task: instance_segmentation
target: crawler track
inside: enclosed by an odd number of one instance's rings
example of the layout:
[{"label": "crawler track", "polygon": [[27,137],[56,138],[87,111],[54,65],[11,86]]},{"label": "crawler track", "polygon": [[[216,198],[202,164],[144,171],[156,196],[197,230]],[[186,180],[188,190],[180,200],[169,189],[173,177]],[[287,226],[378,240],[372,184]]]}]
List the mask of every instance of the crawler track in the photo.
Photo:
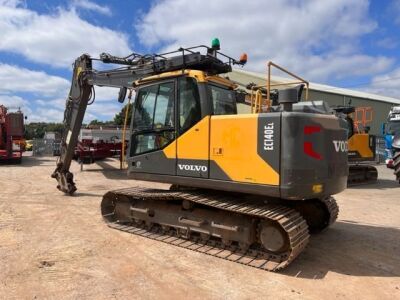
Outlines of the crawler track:
[{"label": "crawler track", "polygon": [[354,186],[362,184],[367,184],[374,183],[377,181],[378,175],[377,169],[373,166],[360,164],[361,165],[349,165],[349,167],[348,186]]},{"label": "crawler track", "polygon": [[298,201],[288,201],[286,205],[295,209],[299,212],[306,221],[308,225],[310,234],[322,232],[328,228],[332,224],[336,221],[339,212],[339,208],[336,201],[333,197],[330,196],[322,199],[314,199]]},{"label": "crawler track", "polygon": [[400,185],[400,151],[397,151],[394,155],[393,159],[394,173],[396,177],[396,179],[399,183]]},{"label": "crawler track", "polygon": [[[287,267],[304,249],[309,241],[308,224],[296,210],[281,205],[256,203],[203,191],[169,191],[138,188],[129,188],[107,192],[104,196],[102,203],[102,214],[104,219],[111,228],[120,230],[199,252],[268,271],[276,271]],[[252,244],[246,249],[235,243],[227,245],[220,239],[213,238],[205,240],[196,235],[189,235],[182,237],[177,230],[171,229],[167,230],[155,222],[150,225],[143,223],[138,226],[135,222],[119,221],[118,216],[118,209],[116,209],[118,201],[128,201],[132,207],[134,203],[146,201],[188,201],[207,208],[211,208],[230,212],[248,217],[254,218],[255,222],[274,222],[279,225],[286,235],[290,244],[287,251],[278,254],[269,252],[259,243]]]},{"label": "crawler track", "polygon": [[327,209],[329,213],[329,221],[324,229],[325,229],[335,222],[338,216],[339,212],[339,208],[337,204],[335,199],[332,197],[327,197],[327,198],[320,200],[323,202]]}]

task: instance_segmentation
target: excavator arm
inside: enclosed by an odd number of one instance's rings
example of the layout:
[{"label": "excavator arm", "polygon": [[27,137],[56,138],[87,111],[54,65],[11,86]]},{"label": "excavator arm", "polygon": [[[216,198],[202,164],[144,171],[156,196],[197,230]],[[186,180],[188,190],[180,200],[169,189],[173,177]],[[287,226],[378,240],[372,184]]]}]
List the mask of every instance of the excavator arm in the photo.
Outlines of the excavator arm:
[{"label": "excavator arm", "polygon": [[[189,68],[193,68],[199,70],[203,70],[210,74],[216,74],[230,72],[232,64],[244,65],[246,61],[238,61],[217,51],[218,49],[210,48],[206,46],[197,46],[190,48],[181,48],[176,51],[162,54],[141,55],[135,53],[123,58],[113,56],[105,53],[101,54],[99,59],[93,58],[86,54],[84,54],[75,60],[70,92],[66,100],[64,116],[64,131],[61,142],[60,157],[57,162],[56,168],[52,175],[58,182],[57,188],[64,193],[71,195],[76,191],[76,186],[73,179],[73,175],[69,170],[75,149],[87,106],[94,102],[95,94],[94,86],[104,86],[120,88],[120,93],[117,99],[121,102],[124,101],[127,89],[134,88],[135,82],[145,77],[171,71],[182,70]],[[122,67],[110,70],[100,71],[93,69],[93,61],[99,61],[106,64],[122,65]],[[208,54],[201,54],[200,49],[206,49]],[[224,61],[216,57],[217,55],[222,56]]]},{"label": "excavator arm", "polygon": [[[61,142],[60,157],[57,162],[57,166],[52,175],[58,182],[57,188],[61,191],[67,194],[72,194],[77,190],[73,178],[73,174],[69,171],[80,131],[87,107],[94,101],[95,95],[94,86],[104,86],[121,88],[119,99],[124,99],[126,94],[126,89],[133,87],[134,81],[139,79],[149,74],[153,74],[153,71],[147,70],[140,70],[143,72],[136,72],[131,68],[118,69],[105,71],[97,71],[92,68],[93,58],[85,54],[75,60],[72,79],[71,88],[66,102],[64,116],[64,132]],[[100,60],[105,63],[113,63],[128,64],[123,62],[123,59],[113,57],[107,54],[102,54]]]},{"label": "excavator arm", "polygon": [[60,158],[58,159],[56,168],[52,175],[58,182],[57,188],[61,191],[67,194],[72,194],[77,190],[73,179],[73,175],[69,170],[71,162],[78,139],[78,137],[84,117],[86,109],[93,94],[93,85],[89,84],[88,80],[88,76],[92,71],[92,61],[89,55],[81,55],[74,63],[72,82],[69,94],[66,103],[64,114],[64,131],[60,147]]}]

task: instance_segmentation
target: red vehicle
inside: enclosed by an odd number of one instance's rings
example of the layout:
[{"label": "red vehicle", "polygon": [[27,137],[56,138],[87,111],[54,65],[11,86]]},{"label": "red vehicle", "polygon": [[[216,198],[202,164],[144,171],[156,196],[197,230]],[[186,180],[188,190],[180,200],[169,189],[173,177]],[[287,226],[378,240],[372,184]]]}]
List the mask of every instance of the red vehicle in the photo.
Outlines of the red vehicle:
[{"label": "red vehicle", "polygon": [[108,157],[119,156],[121,152],[122,144],[120,141],[108,141],[88,139],[84,139],[79,141],[75,150],[75,157],[80,161],[86,163],[93,163],[94,161],[103,159]]},{"label": "red vehicle", "polygon": [[22,154],[25,143],[24,136],[24,117],[21,111],[10,113],[8,113],[6,107],[0,104],[0,162],[9,162],[20,163],[22,158]]}]

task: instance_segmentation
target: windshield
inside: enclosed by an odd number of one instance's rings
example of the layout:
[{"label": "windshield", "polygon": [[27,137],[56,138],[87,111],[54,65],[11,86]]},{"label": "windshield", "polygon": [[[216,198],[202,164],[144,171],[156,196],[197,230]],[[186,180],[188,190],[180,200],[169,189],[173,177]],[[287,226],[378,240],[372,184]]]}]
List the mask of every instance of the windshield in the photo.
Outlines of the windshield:
[{"label": "windshield", "polygon": [[389,134],[400,134],[400,121],[394,121],[396,122],[390,121],[392,122],[388,122],[386,132]]}]

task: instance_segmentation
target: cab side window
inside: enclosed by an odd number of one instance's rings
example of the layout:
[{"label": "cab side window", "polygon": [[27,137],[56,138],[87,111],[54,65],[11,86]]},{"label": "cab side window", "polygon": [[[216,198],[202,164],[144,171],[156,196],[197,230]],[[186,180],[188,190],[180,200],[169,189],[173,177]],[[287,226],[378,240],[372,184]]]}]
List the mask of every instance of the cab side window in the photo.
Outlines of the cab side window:
[{"label": "cab side window", "polygon": [[131,152],[131,156],[161,149],[175,139],[174,112],[174,82],[168,82],[140,88],[136,101],[133,122],[133,130]]},{"label": "cab side window", "polygon": [[236,96],[234,91],[210,84],[209,87],[209,92],[212,98],[214,115],[226,115],[237,114],[236,100]]},{"label": "cab side window", "polygon": [[134,115],[133,125],[135,130],[151,129],[153,125],[153,119],[156,97],[157,99],[158,85],[154,85],[142,88],[139,91],[137,99],[137,103]]},{"label": "cab side window", "polygon": [[179,132],[182,133],[186,131],[201,120],[201,115],[200,100],[198,88],[195,79],[186,77],[178,78],[178,90],[179,112]]}]

